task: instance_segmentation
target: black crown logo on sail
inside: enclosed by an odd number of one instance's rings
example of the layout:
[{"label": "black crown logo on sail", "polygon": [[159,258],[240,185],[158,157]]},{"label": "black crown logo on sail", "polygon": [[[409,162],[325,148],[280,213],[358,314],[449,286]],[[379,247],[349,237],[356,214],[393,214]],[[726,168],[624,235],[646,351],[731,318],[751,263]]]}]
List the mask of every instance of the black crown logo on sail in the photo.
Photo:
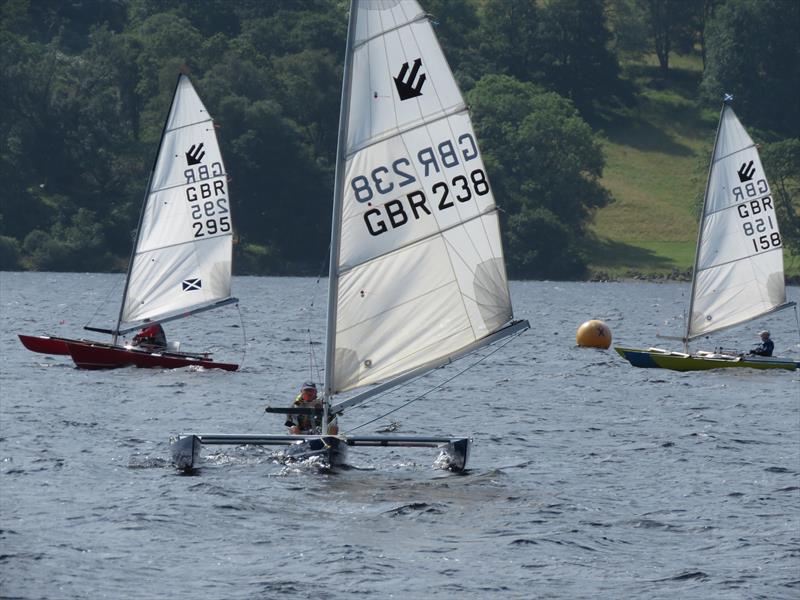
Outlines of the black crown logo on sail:
[{"label": "black crown logo on sail", "polygon": [[200,143],[199,145],[192,145],[190,149],[185,154],[187,162],[189,166],[200,164],[205,154],[204,150],[203,152],[204,143]]},{"label": "black crown logo on sail", "polygon": [[752,180],[756,169],[753,165],[752,159],[749,163],[743,163],[737,173],[739,177],[741,183],[747,182]]},{"label": "black crown logo on sail", "polygon": [[202,282],[200,278],[193,278],[191,279],[187,279],[182,282],[182,290],[187,291],[200,290],[202,287]]},{"label": "black crown logo on sail", "polygon": [[[395,84],[401,101],[421,96],[422,94],[422,88],[426,80],[426,74],[421,74],[417,80],[417,75],[422,65],[421,57],[413,61],[413,66],[407,80],[404,79],[409,70],[409,66],[408,62],[403,64],[399,74],[394,78]],[[416,78],[416,86],[414,85]]]}]

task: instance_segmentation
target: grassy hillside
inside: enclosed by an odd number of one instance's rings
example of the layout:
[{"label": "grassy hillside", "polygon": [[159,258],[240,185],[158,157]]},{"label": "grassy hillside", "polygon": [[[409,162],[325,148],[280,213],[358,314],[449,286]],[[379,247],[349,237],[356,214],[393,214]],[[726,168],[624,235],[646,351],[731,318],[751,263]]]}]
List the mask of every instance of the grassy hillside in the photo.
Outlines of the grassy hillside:
[{"label": "grassy hillside", "polygon": [[[659,77],[656,59],[625,65],[625,73],[639,91],[636,106],[605,115],[604,121],[592,124],[602,130],[607,163],[602,182],[615,198],[614,202],[597,213],[593,229],[598,239],[589,249],[591,271],[615,277],[685,273],[693,265],[699,213],[718,116],[718,108],[699,109],[697,91],[702,66],[699,56],[671,57],[670,77],[666,80]],[[800,274],[800,260],[786,258],[787,271],[795,275]]]}]

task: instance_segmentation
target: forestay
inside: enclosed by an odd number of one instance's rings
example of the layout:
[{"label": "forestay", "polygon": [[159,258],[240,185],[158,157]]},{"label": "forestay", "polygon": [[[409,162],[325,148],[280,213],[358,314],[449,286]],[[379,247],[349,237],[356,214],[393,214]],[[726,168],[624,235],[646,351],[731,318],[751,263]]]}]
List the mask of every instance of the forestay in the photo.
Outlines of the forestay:
[{"label": "forestay", "polygon": [[336,393],[396,377],[441,361],[504,327],[513,318],[495,203],[465,103],[426,15],[415,0],[353,0],[343,96],[344,129],[340,133],[340,141],[334,231],[340,230],[339,245],[333,244],[331,276],[334,327],[329,327],[329,378],[327,393]]},{"label": "forestay", "polygon": [[708,181],[699,236],[687,339],[691,339],[717,330],[744,322],[777,309],[786,303],[782,248],[774,202],[756,147],[729,105],[725,104],[722,110]]},{"label": "forestay", "polygon": [[226,173],[211,118],[188,78],[180,75],[143,207],[118,329],[121,333],[131,329],[143,321],[162,321],[227,299],[231,294],[232,229]]}]

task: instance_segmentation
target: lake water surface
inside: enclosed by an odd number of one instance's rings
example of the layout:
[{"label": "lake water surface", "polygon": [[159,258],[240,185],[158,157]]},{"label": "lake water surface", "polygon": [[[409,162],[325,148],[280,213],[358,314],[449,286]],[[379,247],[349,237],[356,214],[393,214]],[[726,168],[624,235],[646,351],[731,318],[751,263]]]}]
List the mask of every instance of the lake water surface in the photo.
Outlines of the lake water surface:
[{"label": "lake water surface", "polygon": [[[313,363],[324,363],[325,279],[235,277],[242,317],[233,306],[165,326],[169,337],[190,350],[214,349],[217,360],[244,362],[240,372],[124,369],[101,372],[75,370],[69,358],[30,353],[16,340],[16,333],[85,336],[81,328],[100,305],[92,324],[107,327],[116,317],[123,275],[4,273],[0,275],[0,393],[0,598],[75,599],[461,598],[800,598],[800,372],[739,370],[690,373],[634,368],[611,351],[576,348],[574,332],[588,318],[604,319],[621,345],[678,347],[655,334],[679,335],[689,284],[512,282],[515,316],[529,319],[533,328],[507,345],[462,360],[345,415],[344,431],[378,418],[357,431],[365,435],[390,427],[402,434],[470,435],[474,442],[469,472],[459,476],[435,468],[432,449],[352,449],[349,470],[326,474],[309,465],[284,465],[268,449],[236,448],[207,452],[199,476],[181,476],[169,464],[169,436],[182,432],[283,433],[281,416],[263,414],[265,404],[289,404],[302,380],[320,378]],[[771,329],[778,354],[800,357],[796,315],[790,310],[715,337],[699,347],[751,347],[762,327]],[[429,394],[386,418],[378,417],[435,387]],[[800,289],[792,287],[789,299],[800,300]]]}]

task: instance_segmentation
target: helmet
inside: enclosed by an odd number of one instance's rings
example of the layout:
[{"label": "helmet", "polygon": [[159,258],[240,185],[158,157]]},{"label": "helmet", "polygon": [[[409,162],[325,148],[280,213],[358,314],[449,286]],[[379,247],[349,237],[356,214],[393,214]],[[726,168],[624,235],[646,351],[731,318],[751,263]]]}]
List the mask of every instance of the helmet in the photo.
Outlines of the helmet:
[{"label": "helmet", "polygon": [[312,382],[304,382],[301,388],[301,392],[302,391],[310,390],[317,391],[316,383]]}]

